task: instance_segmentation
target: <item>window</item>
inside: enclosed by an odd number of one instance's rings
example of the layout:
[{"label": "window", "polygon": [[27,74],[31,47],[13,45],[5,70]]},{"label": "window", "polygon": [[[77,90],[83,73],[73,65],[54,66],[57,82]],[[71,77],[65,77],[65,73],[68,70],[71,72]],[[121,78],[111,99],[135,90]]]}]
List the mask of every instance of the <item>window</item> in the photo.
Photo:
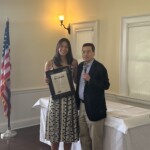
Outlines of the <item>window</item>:
[{"label": "window", "polygon": [[141,16],[125,18],[122,19],[122,43],[120,61],[120,91],[121,95],[125,96],[130,97],[137,100],[138,103],[138,101],[143,103],[150,102],[150,16],[146,15],[148,16]]}]

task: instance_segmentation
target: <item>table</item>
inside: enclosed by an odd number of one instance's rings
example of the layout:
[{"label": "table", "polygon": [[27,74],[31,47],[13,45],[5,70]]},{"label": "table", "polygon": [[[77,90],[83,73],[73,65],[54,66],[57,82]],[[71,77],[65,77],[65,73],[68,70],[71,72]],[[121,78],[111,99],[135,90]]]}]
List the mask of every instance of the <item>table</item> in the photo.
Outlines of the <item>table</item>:
[{"label": "table", "polygon": [[[138,107],[130,106],[132,105],[127,105],[110,101],[106,101],[108,110],[108,117],[106,118],[104,132],[104,150],[150,150],[150,110]],[[40,141],[42,142],[50,145],[50,141],[46,141],[44,137],[45,137],[45,131],[46,113],[49,99],[50,98],[46,97],[44,98],[40,98],[33,106],[33,107],[37,107],[39,106],[41,110],[40,115]],[[76,142],[78,143],[73,143],[72,149],[70,150],[81,150],[80,142]],[[63,150],[62,142],[59,150]]]}]

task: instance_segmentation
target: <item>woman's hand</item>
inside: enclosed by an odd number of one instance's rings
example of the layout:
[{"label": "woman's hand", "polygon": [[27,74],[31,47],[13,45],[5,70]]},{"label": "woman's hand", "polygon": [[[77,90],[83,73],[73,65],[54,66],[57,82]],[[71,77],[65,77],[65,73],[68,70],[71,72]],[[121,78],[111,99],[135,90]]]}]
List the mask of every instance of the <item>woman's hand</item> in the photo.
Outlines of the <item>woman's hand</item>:
[{"label": "woman's hand", "polygon": [[49,83],[49,79],[45,77],[45,81],[48,85]]}]

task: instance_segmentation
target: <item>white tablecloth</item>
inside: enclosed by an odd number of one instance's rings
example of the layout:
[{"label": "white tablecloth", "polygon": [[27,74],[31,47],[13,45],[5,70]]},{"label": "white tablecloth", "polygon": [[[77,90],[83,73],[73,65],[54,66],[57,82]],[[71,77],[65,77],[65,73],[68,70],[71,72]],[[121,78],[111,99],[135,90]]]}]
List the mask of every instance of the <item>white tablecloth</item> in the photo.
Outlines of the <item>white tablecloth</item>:
[{"label": "white tablecloth", "polygon": [[[150,110],[129,105],[122,104],[109,101],[107,101],[108,115],[108,116],[105,122],[105,129],[104,146],[104,150],[150,150]],[[41,98],[35,103],[33,107],[37,107],[38,105],[41,109],[40,124],[40,141],[50,145],[50,141],[46,141],[45,138],[45,131],[46,113],[49,100],[48,96],[45,98]],[[81,150],[80,142],[78,142],[73,144],[72,149],[73,150]],[[59,150],[63,150],[62,142]]]}]

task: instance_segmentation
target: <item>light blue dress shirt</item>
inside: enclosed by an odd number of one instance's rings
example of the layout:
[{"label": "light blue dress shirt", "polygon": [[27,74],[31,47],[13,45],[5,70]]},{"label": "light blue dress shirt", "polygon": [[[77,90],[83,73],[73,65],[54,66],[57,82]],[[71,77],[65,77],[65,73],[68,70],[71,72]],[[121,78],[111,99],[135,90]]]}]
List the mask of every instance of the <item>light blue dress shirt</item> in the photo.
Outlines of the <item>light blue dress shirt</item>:
[{"label": "light blue dress shirt", "polygon": [[[80,79],[79,86],[79,98],[82,100],[84,100],[84,93],[85,81],[82,77],[82,73],[83,74],[85,70],[84,71],[84,66],[83,68]],[[89,73],[89,71],[94,60],[90,61],[90,62],[86,64],[86,73]]]}]

